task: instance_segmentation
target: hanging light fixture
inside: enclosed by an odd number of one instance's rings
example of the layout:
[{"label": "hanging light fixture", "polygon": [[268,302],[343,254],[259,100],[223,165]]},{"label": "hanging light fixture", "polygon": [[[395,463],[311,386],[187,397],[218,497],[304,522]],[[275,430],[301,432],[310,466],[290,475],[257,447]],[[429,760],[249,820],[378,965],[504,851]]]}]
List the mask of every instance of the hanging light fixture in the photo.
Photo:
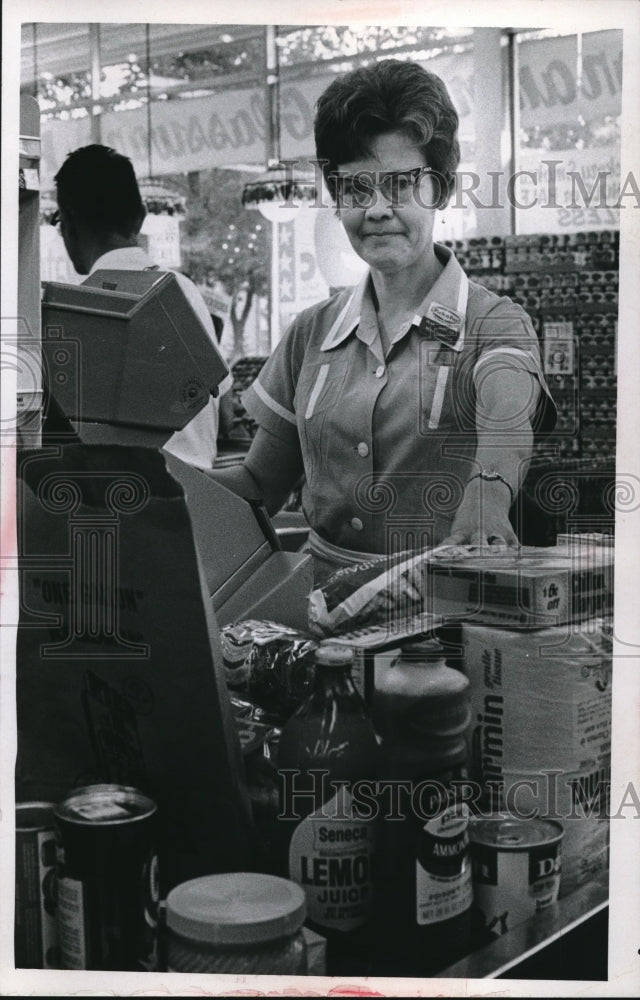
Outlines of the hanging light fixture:
[{"label": "hanging light fixture", "polygon": [[242,203],[245,208],[259,210],[264,217],[273,223],[279,223],[291,221],[295,218],[300,208],[315,200],[316,194],[315,177],[311,171],[307,172],[296,171],[295,176],[288,163],[284,165],[276,161],[269,165],[267,171],[254,181],[245,184],[242,195]]},{"label": "hanging light fixture", "polygon": [[140,194],[145,208],[149,214],[155,215],[184,216],[186,212],[186,198],[180,192],[153,178],[144,178],[139,181]]},{"label": "hanging light fixture", "polygon": [[294,170],[294,161],[281,162],[279,102],[279,63],[277,45],[277,26],[266,25],[266,74],[267,146],[267,171],[254,180],[244,185],[241,202],[246,209],[258,209],[264,217],[273,223],[293,221],[300,209],[316,198],[315,175],[312,170]]}]

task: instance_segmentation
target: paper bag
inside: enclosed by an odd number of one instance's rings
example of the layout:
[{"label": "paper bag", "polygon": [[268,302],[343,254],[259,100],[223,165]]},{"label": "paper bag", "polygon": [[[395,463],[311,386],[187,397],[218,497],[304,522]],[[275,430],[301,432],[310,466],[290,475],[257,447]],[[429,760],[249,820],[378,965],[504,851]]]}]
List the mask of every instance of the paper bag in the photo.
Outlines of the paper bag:
[{"label": "paper bag", "polygon": [[21,586],[16,679],[18,738],[15,799],[59,801],[72,787],[98,780],[138,786],[159,805],[161,886],[165,891],[182,880],[208,873],[251,867],[253,855],[252,835],[240,753],[223,676],[219,634],[203,580],[182,489],[169,474],[162,454],[151,449],[96,445],[69,445],[25,453],[20,463],[19,540]]}]

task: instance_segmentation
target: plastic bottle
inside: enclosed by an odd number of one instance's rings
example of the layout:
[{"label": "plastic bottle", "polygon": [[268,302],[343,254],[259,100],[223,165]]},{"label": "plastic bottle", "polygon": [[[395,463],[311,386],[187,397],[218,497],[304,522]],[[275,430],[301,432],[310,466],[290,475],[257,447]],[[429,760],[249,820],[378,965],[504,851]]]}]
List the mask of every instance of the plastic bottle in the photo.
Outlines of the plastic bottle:
[{"label": "plastic bottle", "polygon": [[470,947],[472,889],[468,842],[468,808],[458,800],[454,782],[467,780],[465,733],[470,721],[469,683],[463,673],[446,666],[443,649],[434,639],[408,645],[381,680],[373,701],[373,717],[382,739],[377,830],[377,859],[374,975],[429,976],[464,956]]},{"label": "plastic bottle", "polygon": [[378,746],[371,720],[350,675],[354,652],[347,646],[328,641],[320,645],[315,654],[316,678],[314,691],[284,726],[280,740],[279,767],[281,782],[279,828],[283,874],[304,887],[307,901],[308,925],[327,938],[327,970],[329,974],[366,974],[373,903],[372,872],[375,825],[375,786]]}]

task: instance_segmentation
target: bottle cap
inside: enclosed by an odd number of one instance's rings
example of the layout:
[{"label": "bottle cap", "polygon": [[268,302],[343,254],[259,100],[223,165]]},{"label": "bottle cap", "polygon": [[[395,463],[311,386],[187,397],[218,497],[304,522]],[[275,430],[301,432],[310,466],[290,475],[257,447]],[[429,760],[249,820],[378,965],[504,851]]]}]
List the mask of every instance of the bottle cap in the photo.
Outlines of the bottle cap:
[{"label": "bottle cap", "polygon": [[315,651],[315,663],[322,666],[336,666],[351,665],[354,660],[354,651],[352,647],[333,641],[327,641],[321,643]]},{"label": "bottle cap", "polygon": [[201,877],[182,883],[169,892],[167,899],[166,920],[168,928],[185,937],[212,944],[227,945],[257,945],[296,933],[306,918],[306,900],[304,892],[297,884],[282,878],[265,874],[240,872]]},{"label": "bottle cap", "polygon": [[438,640],[434,638],[428,638],[411,642],[403,645],[401,651],[401,655],[403,659],[409,659],[413,661],[422,660],[430,660],[443,658],[447,655],[444,648]]},{"label": "bottle cap", "polygon": [[457,738],[465,732],[470,721],[471,711],[468,678],[459,671],[449,667],[443,663],[407,662],[403,657],[384,674],[374,700],[375,715],[383,736],[408,740],[417,738],[428,739]]}]

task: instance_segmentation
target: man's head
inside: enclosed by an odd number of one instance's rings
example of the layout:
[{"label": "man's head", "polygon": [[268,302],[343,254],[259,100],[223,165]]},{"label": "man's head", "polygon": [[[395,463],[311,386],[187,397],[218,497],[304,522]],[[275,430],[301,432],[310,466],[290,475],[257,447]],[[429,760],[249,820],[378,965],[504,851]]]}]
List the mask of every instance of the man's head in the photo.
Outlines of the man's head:
[{"label": "man's head", "polygon": [[135,245],[145,216],[145,212],[132,164],[128,158],[105,146],[95,144],[80,148],[70,153],[55,177],[62,235],[68,253],[77,272],[86,275],[96,259],[109,250]]}]

